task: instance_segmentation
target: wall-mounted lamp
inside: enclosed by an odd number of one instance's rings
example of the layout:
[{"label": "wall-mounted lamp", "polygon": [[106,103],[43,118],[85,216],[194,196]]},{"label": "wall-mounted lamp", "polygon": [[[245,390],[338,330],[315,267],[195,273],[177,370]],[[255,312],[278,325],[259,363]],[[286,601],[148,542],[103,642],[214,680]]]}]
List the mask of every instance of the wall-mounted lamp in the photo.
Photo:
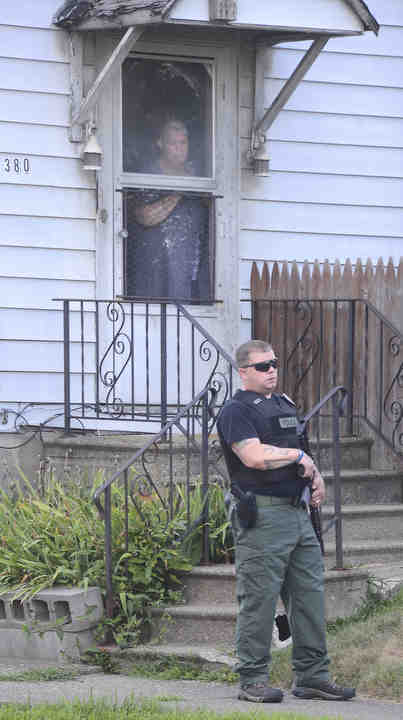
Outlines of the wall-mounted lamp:
[{"label": "wall-mounted lamp", "polygon": [[269,175],[269,167],[270,159],[268,151],[266,142],[263,142],[258,148],[252,155],[252,162],[253,172],[255,176],[261,177],[265,177]]},{"label": "wall-mounted lamp", "polygon": [[103,152],[99,144],[96,134],[94,125],[89,127],[88,134],[88,139],[84,147],[82,154],[83,168],[86,170],[100,170],[102,167],[102,160]]}]

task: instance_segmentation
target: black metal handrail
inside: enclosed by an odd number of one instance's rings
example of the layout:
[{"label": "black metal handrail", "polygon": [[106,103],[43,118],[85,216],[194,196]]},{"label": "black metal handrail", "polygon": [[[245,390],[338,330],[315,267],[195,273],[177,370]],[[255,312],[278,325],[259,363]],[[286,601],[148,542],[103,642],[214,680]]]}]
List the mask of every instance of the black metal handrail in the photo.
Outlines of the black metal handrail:
[{"label": "black metal handrail", "polygon": [[[148,440],[142,448],[134,453],[117,471],[96,490],[93,499],[104,521],[106,584],[106,612],[110,618],[113,613],[114,597],[112,562],[112,504],[111,489],[113,484],[123,481],[125,498],[123,511],[125,516],[125,552],[128,553],[129,509],[129,498],[139,515],[144,520],[139,502],[135,494],[135,489],[141,497],[153,494],[157,497],[161,507],[165,511],[166,522],[173,518],[174,510],[174,492],[176,479],[172,464],[173,431],[176,429],[185,436],[185,462],[187,473],[185,481],[185,489],[187,524],[186,535],[190,530],[190,455],[196,451],[200,456],[200,467],[202,502],[202,508],[199,517],[193,522],[192,527],[202,526],[202,561],[208,561],[209,549],[208,504],[209,470],[209,436],[215,424],[214,404],[217,390],[207,386],[158,433]],[[158,443],[164,443],[168,448],[169,477],[166,497],[163,496],[163,490],[153,479],[147,466],[146,455],[149,450],[158,450]],[[130,489],[129,472],[139,459],[142,464],[142,472],[134,479],[135,488]],[[200,432],[197,436],[193,431],[195,415],[199,420]],[[104,504],[100,501],[103,494]]]}]

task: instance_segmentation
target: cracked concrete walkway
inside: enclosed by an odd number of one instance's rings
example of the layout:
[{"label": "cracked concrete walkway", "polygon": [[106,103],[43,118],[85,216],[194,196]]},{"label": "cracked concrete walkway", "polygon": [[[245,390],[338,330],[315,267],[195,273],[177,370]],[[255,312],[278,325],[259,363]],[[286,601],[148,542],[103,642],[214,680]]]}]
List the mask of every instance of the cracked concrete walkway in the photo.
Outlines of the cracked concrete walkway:
[{"label": "cracked concrete walkway", "polygon": [[[165,708],[196,709],[200,708],[216,712],[220,714],[232,711],[244,712],[250,715],[255,710],[263,710],[269,716],[275,709],[308,715],[313,718],[326,716],[341,720],[403,720],[403,704],[358,697],[349,702],[303,701],[296,699],[290,692],[286,692],[283,703],[279,705],[258,705],[237,700],[237,687],[213,682],[208,683],[186,680],[161,680],[114,674],[104,674],[96,669],[77,665],[73,668],[84,672],[75,680],[30,682],[0,681],[0,703],[28,703],[37,704],[43,702],[53,703],[68,700],[106,699],[112,703],[120,703],[131,698],[135,700],[150,699],[160,700]],[[0,675],[23,670],[53,667],[50,663],[40,663],[4,660],[0,664]]]}]

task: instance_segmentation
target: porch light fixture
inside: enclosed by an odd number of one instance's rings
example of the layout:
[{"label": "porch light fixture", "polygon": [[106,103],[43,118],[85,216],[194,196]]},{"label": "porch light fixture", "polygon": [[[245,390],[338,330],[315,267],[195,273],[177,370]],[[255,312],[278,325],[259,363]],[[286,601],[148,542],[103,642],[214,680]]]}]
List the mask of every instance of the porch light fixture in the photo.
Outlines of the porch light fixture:
[{"label": "porch light fixture", "polygon": [[263,142],[253,154],[252,157],[252,161],[253,175],[260,177],[265,177],[269,176],[269,164],[270,160],[266,142]]},{"label": "porch light fixture", "polygon": [[93,170],[97,171],[101,170],[103,159],[102,160],[103,152],[98,141],[95,130],[95,127],[91,126],[88,132],[89,136],[84,148],[82,155],[83,168],[86,170]]}]

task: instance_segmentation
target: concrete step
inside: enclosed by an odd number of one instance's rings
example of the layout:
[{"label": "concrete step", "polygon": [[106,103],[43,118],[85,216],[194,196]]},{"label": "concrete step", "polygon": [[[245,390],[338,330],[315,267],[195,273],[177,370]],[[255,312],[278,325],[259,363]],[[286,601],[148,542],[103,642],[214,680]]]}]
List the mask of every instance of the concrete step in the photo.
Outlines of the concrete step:
[{"label": "concrete step", "polygon": [[194,567],[192,571],[184,576],[183,581],[184,598],[187,604],[194,604],[198,605],[209,604],[212,606],[231,604],[236,602],[235,585],[235,568],[234,564],[224,564],[222,565],[211,565]]},{"label": "concrete step", "polygon": [[[390,542],[403,541],[403,504],[388,505],[345,505],[342,509],[342,530],[343,542],[347,543],[352,542],[379,541]],[[334,508],[326,505],[322,509],[322,524],[324,529],[334,514]],[[335,529],[333,525],[324,537],[326,543],[335,542]]]},{"label": "concrete step", "polygon": [[[102,470],[107,477],[115,472],[150,441],[152,435],[139,434],[113,435],[80,434],[68,436],[57,433],[46,432],[44,439],[44,447],[46,455],[55,471],[57,476],[62,478],[70,474],[80,476],[90,484],[96,472]],[[148,460],[152,460],[152,477],[154,482],[162,487],[169,482],[171,463],[169,455],[172,451],[172,475],[177,478],[183,478],[186,473],[187,461],[187,442],[185,436],[175,437],[172,446],[167,442],[159,442],[156,449],[153,445],[148,451]],[[191,474],[198,478],[201,473],[201,464],[200,455],[196,450],[192,450],[189,458]],[[133,470],[144,474],[140,458],[133,466]]]},{"label": "concrete step", "polygon": [[[144,446],[152,437],[155,433],[147,434],[99,434],[85,433],[66,435],[61,432],[48,432],[44,433],[44,444],[50,457],[61,459],[72,458],[76,460],[81,459],[101,460],[110,463],[112,457],[121,456],[125,460]],[[174,443],[174,451],[182,452],[186,444],[184,436],[177,436]],[[161,452],[168,451],[169,443],[160,443]]]},{"label": "concrete step", "polygon": [[[359,505],[378,504],[383,505],[391,503],[396,504],[403,503],[403,487],[402,474],[397,471],[376,470],[368,469],[360,469],[356,470],[343,470],[341,474],[341,492],[343,505]],[[326,497],[327,503],[332,504],[334,500],[334,480],[333,475],[329,472],[324,472],[323,475],[326,485]]]},{"label": "concrete step", "polygon": [[[224,571],[218,566],[211,566],[207,568],[195,568],[187,578],[186,595],[192,600],[185,605],[153,609],[153,640],[161,644],[172,643],[184,645],[214,644],[219,647],[231,647],[234,638],[237,609],[235,593],[235,576],[233,566],[226,567]],[[365,597],[368,579],[368,570],[327,571],[325,575],[325,596],[327,616],[329,620],[350,615]],[[218,585],[225,578],[226,595],[221,594]]]},{"label": "concrete step", "polygon": [[[220,666],[228,668],[232,668],[237,664],[237,660],[234,654],[234,641],[232,637],[230,646],[209,643],[192,644],[168,643],[164,644],[150,643],[135,646],[119,651],[122,656],[134,661],[138,658],[147,657],[173,657],[183,660],[195,660],[215,667]],[[277,643],[275,644],[284,647],[286,643]]]},{"label": "concrete step", "polygon": [[[67,466],[93,471],[97,468],[103,468],[109,471],[114,471],[145,445],[151,438],[153,434],[112,434],[82,433],[72,434],[67,436],[59,431],[48,431],[43,432],[45,453],[59,473]],[[341,438],[341,463],[344,470],[369,467],[372,442],[367,438],[351,438]],[[328,439],[323,439],[320,444],[320,454],[314,440],[311,444],[316,460],[320,462],[323,473],[332,470],[332,441]],[[180,458],[186,451],[186,440],[182,434],[174,437],[172,451],[177,458],[174,463],[181,463]],[[158,463],[165,464],[171,446],[167,443],[159,443],[158,450]],[[211,443],[217,443],[217,436],[211,435]],[[192,452],[196,463],[198,465],[197,452]],[[195,468],[195,472],[200,472],[200,468]],[[178,464],[178,473],[182,469]]]},{"label": "concrete step", "polygon": [[[367,566],[370,564],[379,563],[391,564],[400,562],[403,557],[403,540],[387,541],[377,540],[379,541],[360,541],[343,543],[343,561],[344,567],[355,567],[355,568]],[[335,565],[335,545],[332,543],[327,543],[325,537],[325,566],[332,569]]]},{"label": "concrete step", "polygon": [[[342,437],[340,440],[340,459],[342,470],[369,468],[371,463],[371,453],[373,442],[372,438],[362,437]],[[310,445],[315,461],[320,467],[322,472],[328,472],[333,470],[333,440],[329,438],[323,438],[318,445],[315,439],[311,436],[310,441]]]},{"label": "concrete step", "polygon": [[234,639],[237,610],[236,603],[227,605],[221,604],[212,608],[210,605],[195,604],[163,608],[152,608],[153,621],[153,632],[152,637],[162,644],[168,643],[189,644],[209,644],[214,642],[223,647],[230,647]]}]

